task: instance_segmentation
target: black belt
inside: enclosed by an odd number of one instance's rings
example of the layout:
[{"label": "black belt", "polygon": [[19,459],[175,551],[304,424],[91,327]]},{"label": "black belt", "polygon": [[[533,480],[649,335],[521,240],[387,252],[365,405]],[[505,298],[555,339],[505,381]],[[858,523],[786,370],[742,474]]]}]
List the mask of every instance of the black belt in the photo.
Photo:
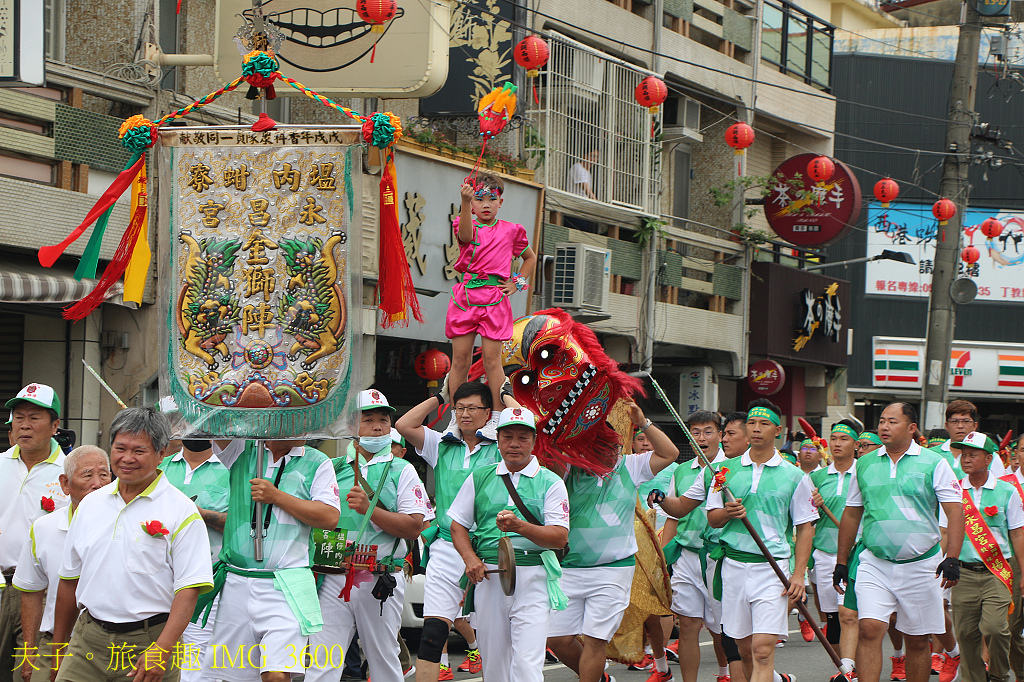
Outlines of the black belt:
[{"label": "black belt", "polygon": [[147,619],[138,621],[122,623],[107,622],[96,618],[89,613],[89,617],[105,631],[113,633],[126,633],[164,623],[169,619],[169,613],[157,614]]},{"label": "black belt", "polygon": [[960,561],[960,567],[969,570],[977,572],[988,572],[989,570],[985,564],[981,562],[968,562]]}]

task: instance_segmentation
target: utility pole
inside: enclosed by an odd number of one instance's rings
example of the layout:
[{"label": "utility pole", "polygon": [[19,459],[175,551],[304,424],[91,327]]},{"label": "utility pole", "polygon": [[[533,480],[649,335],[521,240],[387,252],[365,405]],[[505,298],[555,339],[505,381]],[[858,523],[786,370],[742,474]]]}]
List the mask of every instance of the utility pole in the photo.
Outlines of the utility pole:
[{"label": "utility pole", "polygon": [[956,311],[949,288],[957,276],[960,258],[963,218],[968,205],[969,192],[968,173],[970,165],[970,150],[977,81],[977,68],[982,28],[981,18],[969,1],[965,0],[963,21],[960,27],[957,52],[950,92],[949,109],[945,139],[947,156],[944,161],[939,195],[953,201],[957,207],[956,213],[945,226],[938,226],[929,309],[922,401],[923,430],[943,427],[945,406],[947,402],[950,358],[955,326]]}]

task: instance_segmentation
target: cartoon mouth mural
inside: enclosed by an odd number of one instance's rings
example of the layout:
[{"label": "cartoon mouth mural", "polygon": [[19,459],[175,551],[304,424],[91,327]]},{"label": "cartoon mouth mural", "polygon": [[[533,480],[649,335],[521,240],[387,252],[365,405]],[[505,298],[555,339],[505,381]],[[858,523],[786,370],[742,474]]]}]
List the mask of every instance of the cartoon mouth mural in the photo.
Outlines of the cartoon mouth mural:
[{"label": "cartoon mouth mural", "polygon": [[[301,5],[319,4],[310,0],[269,0],[262,4],[264,16],[286,39],[277,56],[283,61],[297,68],[312,72],[328,72],[344,68],[358,61],[369,54],[377,40],[383,37],[395,22],[405,15],[404,9],[398,8],[394,19],[386,23],[384,34],[372,33],[371,25],[360,18],[353,7],[335,7],[323,10]],[[243,12],[247,19],[251,19],[252,9]],[[339,0],[326,0],[332,4]]]}]

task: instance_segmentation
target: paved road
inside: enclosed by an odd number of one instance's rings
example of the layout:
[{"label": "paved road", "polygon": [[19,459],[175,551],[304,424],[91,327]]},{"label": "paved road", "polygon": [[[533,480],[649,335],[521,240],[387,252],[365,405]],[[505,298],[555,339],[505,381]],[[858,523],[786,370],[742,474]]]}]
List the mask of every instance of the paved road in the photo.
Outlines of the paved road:
[{"label": "paved road", "polygon": [[[794,674],[798,682],[828,682],[829,678],[836,673],[828,656],[817,641],[804,642],[800,634],[795,616],[790,616],[790,636],[785,646],[776,650],[776,671]],[[713,682],[717,673],[717,665],[706,630],[703,634],[701,648],[702,660],[698,682]],[[649,676],[649,672],[628,671],[625,665],[611,664],[607,670],[619,682],[645,682]],[[575,682],[579,679],[572,671],[560,664],[550,664],[545,667],[545,680],[552,682]],[[883,682],[888,681],[890,669],[888,659],[892,652],[887,638],[884,645]],[[482,676],[465,673],[455,673],[455,682],[482,682]],[[677,664],[670,662],[670,669],[673,673],[675,682],[682,682]],[[457,666],[463,659],[463,652],[453,652],[451,658],[453,666]]]}]

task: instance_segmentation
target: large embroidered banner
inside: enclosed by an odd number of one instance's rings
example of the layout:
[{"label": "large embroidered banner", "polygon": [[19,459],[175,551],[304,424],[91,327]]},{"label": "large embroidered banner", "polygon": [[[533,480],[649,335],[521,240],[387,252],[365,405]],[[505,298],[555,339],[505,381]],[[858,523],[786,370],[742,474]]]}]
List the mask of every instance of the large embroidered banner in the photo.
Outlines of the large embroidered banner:
[{"label": "large embroidered banner", "polygon": [[353,244],[350,238],[357,204],[352,171],[359,172],[360,153],[356,131],[350,129],[290,129],[253,133],[248,130],[182,129],[160,133],[170,167],[170,261],[168,303],[167,385],[182,416],[196,432],[228,437],[281,438],[337,434],[337,423],[358,388],[351,359],[360,336],[352,312],[349,265]]}]

